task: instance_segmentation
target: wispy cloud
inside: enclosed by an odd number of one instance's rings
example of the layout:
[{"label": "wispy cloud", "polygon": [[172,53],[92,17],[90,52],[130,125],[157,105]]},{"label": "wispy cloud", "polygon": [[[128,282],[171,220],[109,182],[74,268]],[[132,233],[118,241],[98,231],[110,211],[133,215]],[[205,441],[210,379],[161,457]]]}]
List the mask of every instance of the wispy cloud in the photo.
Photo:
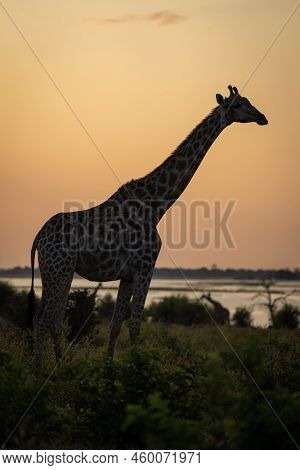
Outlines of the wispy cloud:
[{"label": "wispy cloud", "polygon": [[184,15],[178,14],[177,12],[170,10],[162,10],[160,11],[156,11],[149,14],[131,14],[120,16],[101,18],[94,17],[86,18],[86,21],[92,22],[100,25],[103,24],[119,24],[135,22],[150,22],[155,23],[159,26],[165,26],[178,23],[186,20],[188,18]]}]

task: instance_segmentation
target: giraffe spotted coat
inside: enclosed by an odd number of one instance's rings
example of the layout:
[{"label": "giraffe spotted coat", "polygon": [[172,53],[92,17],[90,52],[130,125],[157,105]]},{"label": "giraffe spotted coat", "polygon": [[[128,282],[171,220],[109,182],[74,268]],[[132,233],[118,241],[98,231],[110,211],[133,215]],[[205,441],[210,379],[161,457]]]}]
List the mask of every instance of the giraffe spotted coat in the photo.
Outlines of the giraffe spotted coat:
[{"label": "giraffe spotted coat", "polygon": [[[135,342],[139,333],[145,301],[150,284],[155,264],[161,248],[161,241],[157,229],[157,225],[164,214],[179,197],[189,183],[208,150],[223,129],[234,122],[256,122],[262,125],[267,123],[266,118],[243,97],[239,95],[237,89],[230,86],[230,96],[226,98],[216,94],[218,106],[199,124],[164,162],[146,176],[129,182],[124,185],[104,203],[86,210],[55,215],[41,228],[34,241],[31,254],[32,276],[31,301],[33,297],[34,267],[35,252],[37,250],[43,288],[40,309],[34,317],[34,325],[37,341],[37,352],[36,359],[38,368],[42,365],[45,337],[49,329],[54,341],[56,357],[58,363],[62,357],[60,337],[70,286],[75,272],[91,281],[105,281],[120,280],[116,305],[110,329],[108,356],[113,357],[115,346],[128,304],[132,298],[130,330],[131,342]],[[32,301],[30,313],[33,314]]]}]

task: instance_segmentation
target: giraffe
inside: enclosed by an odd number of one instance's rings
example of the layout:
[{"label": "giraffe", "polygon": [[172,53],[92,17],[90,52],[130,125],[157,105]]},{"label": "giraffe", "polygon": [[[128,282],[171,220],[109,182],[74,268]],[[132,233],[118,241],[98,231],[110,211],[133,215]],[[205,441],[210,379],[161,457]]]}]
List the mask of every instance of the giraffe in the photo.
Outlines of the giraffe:
[{"label": "giraffe", "polygon": [[[63,359],[60,342],[61,329],[72,279],[75,272],[87,280],[100,282],[120,280],[116,304],[110,327],[108,347],[108,357],[113,358],[115,346],[124,318],[124,314],[132,298],[129,332],[132,345],[136,344],[140,330],[144,306],[154,268],[162,243],[157,230],[157,224],[186,188],[210,147],[222,131],[234,122],[244,123],[253,122],[265,126],[268,122],[266,117],[253,106],[247,98],[241,96],[236,87],[229,86],[230,95],[226,97],[216,93],[217,106],[190,133],[163,163],[145,176],[125,183],[114,194],[101,204],[86,210],[56,214],[46,222],[34,239],[31,252],[32,283],[29,295],[29,322],[33,322],[36,333],[36,367],[42,367],[45,337],[49,329],[54,342],[57,364]],[[34,266],[36,249],[37,250],[43,290],[40,309],[34,316]]]},{"label": "giraffe", "polygon": [[210,293],[209,293],[201,295],[203,296],[200,297],[203,298],[209,302],[214,308],[214,315],[215,319],[218,323],[225,324],[229,325],[230,319],[229,315],[229,311],[227,308],[223,307],[221,303],[215,300],[213,300]]}]

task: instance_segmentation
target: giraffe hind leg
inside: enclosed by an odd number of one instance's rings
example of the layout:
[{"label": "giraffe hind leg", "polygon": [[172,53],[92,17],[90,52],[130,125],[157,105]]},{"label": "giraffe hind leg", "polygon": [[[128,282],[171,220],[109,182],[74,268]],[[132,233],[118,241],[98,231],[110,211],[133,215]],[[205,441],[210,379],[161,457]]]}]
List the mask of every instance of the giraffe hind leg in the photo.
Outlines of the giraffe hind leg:
[{"label": "giraffe hind leg", "polygon": [[115,310],[111,324],[108,351],[108,357],[113,358],[114,354],[115,344],[120,332],[121,328],[126,312],[128,306],[132,296],[133,288],[133,281],[121,280],[119,288],[118,293]]},{"label": "giraffe hind leg", "polygon": [[34,320],[34,328],[36,337],[36,341],[35,364],[35,369],[38,370],[42,369],[45,349],[45,342],[46,336],[48,329],[48,322],[47,318],[43,314],[43,300],[38,313]]},{"label": "giraffe hind leg", "polygon": [[70,288],[73,276],[73,272],[67,275],[56,277],[53,275],[44,276],[43,281],[43,291],[42,296],[41,309],[37,317],[35,324],[37,342],[36,361],[37,369],[42,367],[44,351],[44,346],[46,335],[49,329],[54,342],[56,361],[58,366],[60,364],[62,359],[61,336],[63,322]]}]

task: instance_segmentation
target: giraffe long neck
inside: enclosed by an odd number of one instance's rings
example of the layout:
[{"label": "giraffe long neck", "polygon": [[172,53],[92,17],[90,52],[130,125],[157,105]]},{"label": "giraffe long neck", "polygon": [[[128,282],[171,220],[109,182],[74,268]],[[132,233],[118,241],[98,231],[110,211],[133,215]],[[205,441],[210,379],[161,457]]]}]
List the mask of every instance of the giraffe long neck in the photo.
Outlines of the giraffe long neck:
[{"label": "giraffe long neck", "polygon": [[220,305],[220,303],[211,299],[210,297],[209,299],[207,299],[212,305],[216,307]]},{"label": "giraffe long neck", "polygon": [[168,209],[179,197],[186,188],[207,152],[215,140],[224,128],[228,125],[220,107],[217,107],[198,125],[166,160],[149,174],[137,181],[139,188],[143,187],[149,191],[149,196],[159,205],[159,200],[161,203],[157,219],[160,219]]},{"label": "giraffe long neck", "polygon": [[218,106],[198,125],[191,132],[186,138],[164,162],[151,172],[145,176],[139,179],[130,181],[124,185],[115,193],[111,196],[110,201],[117,201],[122,202],[129,199],[143,201],[146,203],[147,207],[151,206],[151,216],[153,223],[157,223],[165,213],[179,197],[186,188],[207,152],[222,130],[231,123],[226,121],[222,108]]}]

